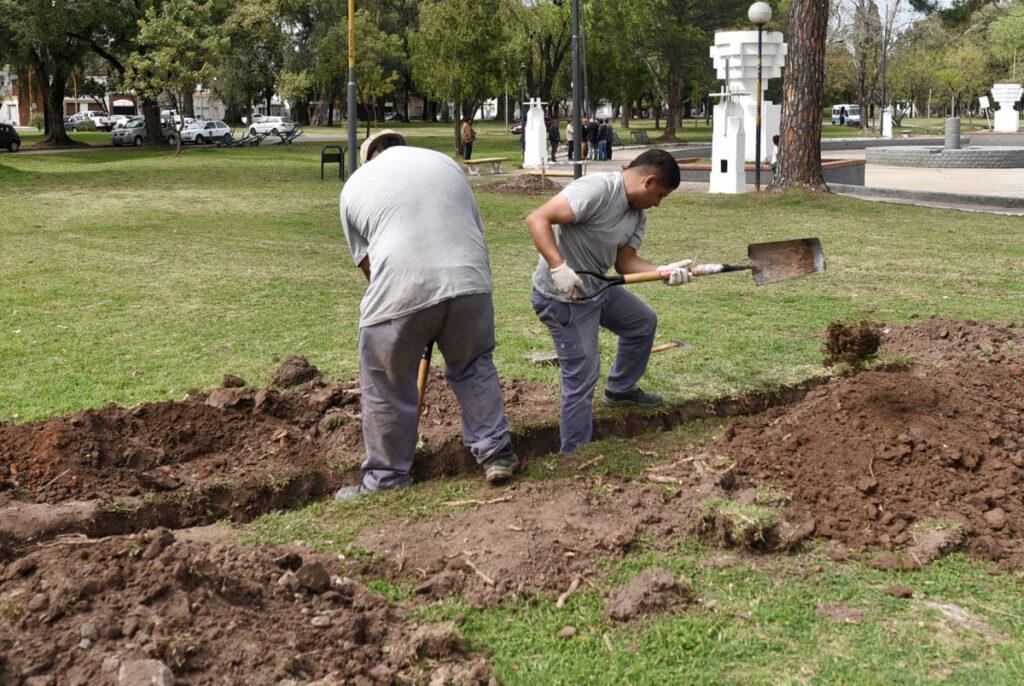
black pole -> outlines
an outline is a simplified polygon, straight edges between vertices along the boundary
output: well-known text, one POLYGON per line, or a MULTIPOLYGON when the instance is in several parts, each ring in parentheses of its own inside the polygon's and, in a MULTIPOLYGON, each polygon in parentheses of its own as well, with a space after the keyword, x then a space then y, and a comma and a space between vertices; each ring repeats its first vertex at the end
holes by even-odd
POLYGON ((756 109, 755 154, 755 191, 760 192, 761 150, 761 125, 762 77, 762 37, 763 25, 758 23, 758 59, 756 109))
POLYGON ((588 81, 587 62, 586 32, 585 9, 585 4, 581 2, 579 6, 579 21, 578 34, 580 35, 581 49, 583 100, 583 106, 585 110, 585 116, 590 117, 592 113, 590 109, 588 81))
POLYGON ((574 133, 570 155, 570 159, 573 163, 573 179, 582 177, 582 167, 580 163, 582 145, 581 141, 582 113, 580 78, 580 47, 579 34, 580 24, 579 20, 580 0, 572 0, 572 89, 573 103, 572 118, 574 133))
POLYGON ((525 63, 521 63, 521 102, 520 109, 521 131, 520 137, 521 139, 521 150, 524 160, 525 158, 525 130, 526 118, 525 85, 525 78, 526 68, 525 63))

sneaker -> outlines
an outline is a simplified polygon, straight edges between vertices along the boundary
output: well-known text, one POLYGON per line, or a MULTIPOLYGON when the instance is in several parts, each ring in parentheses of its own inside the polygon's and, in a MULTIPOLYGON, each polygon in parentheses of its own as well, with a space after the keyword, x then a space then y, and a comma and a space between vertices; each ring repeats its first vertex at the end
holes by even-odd
POLYGON ((335 493, 335 500, 348 501, 353 500, 360 496, 361 496, 376 492, 367 488, 361 483, 360 484, 341 488, 335 493))
POLYGON ((622 392, 613 392, 606 389, 603 396, 602 403, 607 406, 618 407, 657 407, 663 405, 663 399, 660 395, 653 393, 648 393, 638 387, 632 391, 622 392))
POLYGON ((488 482, 495 483, 505 481, 511 478, 516 470, 519 466, 519 461, 512 448, 510 442, 483 463, 485 471, 485 477, 488 482))

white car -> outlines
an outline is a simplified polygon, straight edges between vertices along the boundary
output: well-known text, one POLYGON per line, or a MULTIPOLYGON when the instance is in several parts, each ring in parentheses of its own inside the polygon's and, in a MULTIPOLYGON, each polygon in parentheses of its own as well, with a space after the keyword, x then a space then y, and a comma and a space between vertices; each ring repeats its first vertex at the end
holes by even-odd
POLYGON ((294 123, 289 117, 275 116, 268 116, 250 124, 249 133, 253 135, 267 133, 275 133, 281 136, 286 133, 292 133, 295 129, 294 123))
POLYGON ((189 143, 194 143, 198 145, 213 141, 230 139, 233 135, 232 129, 228 125, 221 121, 197 121, 190 124, 183 129, 181 133, 181 138, 182 144, 189 143))

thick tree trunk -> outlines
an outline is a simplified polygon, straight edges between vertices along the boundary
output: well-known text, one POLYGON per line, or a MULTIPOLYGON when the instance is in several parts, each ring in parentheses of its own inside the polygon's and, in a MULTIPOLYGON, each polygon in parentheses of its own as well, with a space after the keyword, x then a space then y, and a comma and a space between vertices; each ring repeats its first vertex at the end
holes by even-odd
POLYGON ((44 79, 40 79, 36 82, 39 87, 45 87, 46 89, 43 95, 45 104, 44 109, 45 125, 49 135, 44 144, 46 146, 59 147, 75 145, 65 131, 63 119, 64 115, 63 104, 67 78, 61 73, 55 73, 49 83, 44 85, 44 79))
POLYGON ((828 0, 792 0, 788 21, 791 31, 789 39, 788 62, 784 79, 780 129, 779 157, 774 175, 765 192, 779 192, 795 187, 804 187, 815 191, 828 192, 821 165, 821 137, 825 46, 828 12, 828 0))

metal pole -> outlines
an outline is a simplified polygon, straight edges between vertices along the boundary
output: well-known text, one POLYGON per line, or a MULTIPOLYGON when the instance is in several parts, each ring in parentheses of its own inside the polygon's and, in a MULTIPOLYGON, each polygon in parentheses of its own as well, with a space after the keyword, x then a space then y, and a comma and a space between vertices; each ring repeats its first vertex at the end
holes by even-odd
POLYGON ((757 82, 756 109, 755 154, 755 191, 760 192, 761 150, 761 125, 762 83, 762 38, 763 24, 758 24, 758 59, 757 82))
POLYGON ((347 135, 348 149, 349 173, 353 173, 357 169, 358 163, 358 155, 357 136, 358 122, 356 98, 355 43, 354 15, 355 11, 355 0, 348 0, 348 82, 347 86, 348 110, 348 131, 347 135))
POLYGON ((582 166, 580 162, 582 145, 581 141, 582 113, 580 78, 580 43, 579 36, 580 24, 579 20, 580 0, 572 0, 572 87, 573 105, 572 118, 574 133, 572 144, 572 148, 569 153, 570 159, 573 163, 573 179, 582 177, 582 166))
POLYGON ((525 88, 526 68, 525 63, 521 63, 521 98, 520 111, 521 131, 520 135, 521 143, 521 150, 523 157, 525 160, 525 135, 526 115, 525 88))
POLYGON ((582 70, 583 100, 584 115, 590 118, 591 114, 589 96, 587 67, 586 28, 585 17, 585 3, 579 2, 579 22, 578 33, 580 38, 582 70))

